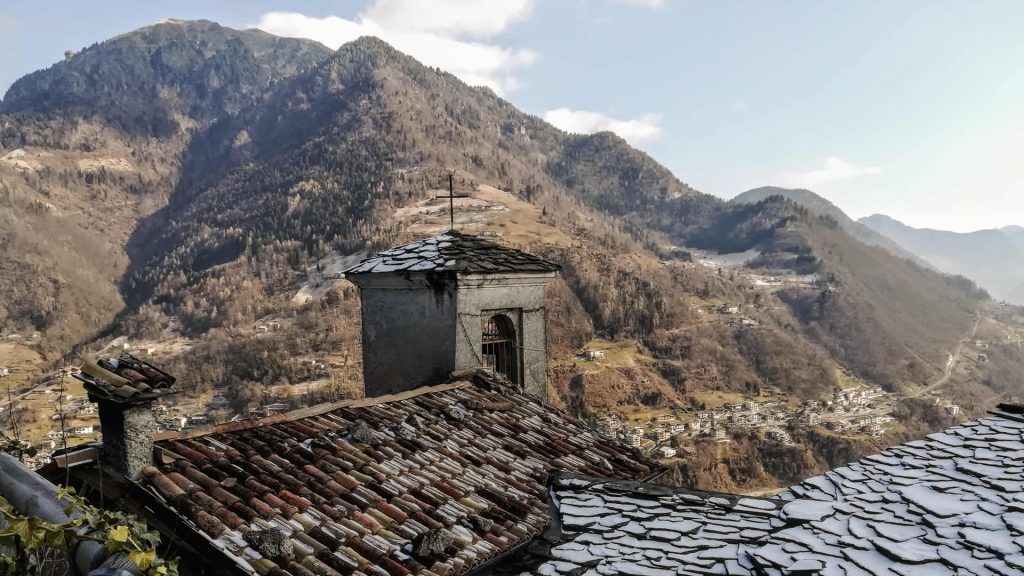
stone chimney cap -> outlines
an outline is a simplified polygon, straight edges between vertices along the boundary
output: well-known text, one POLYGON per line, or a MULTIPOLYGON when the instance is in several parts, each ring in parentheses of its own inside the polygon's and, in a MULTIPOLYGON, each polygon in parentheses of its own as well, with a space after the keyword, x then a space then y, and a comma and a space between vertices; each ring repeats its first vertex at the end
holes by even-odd
POLYGON ((149 402, 157 398, 179 392, 174 388, 175 378, 151 364, 126 353, 117 358, 99 359, 95 361, 87 361, 82 364, 81 373, 72 375, 82 381, 90 399, 95 402, 102 400, 123 404, 139 404, 149 402))

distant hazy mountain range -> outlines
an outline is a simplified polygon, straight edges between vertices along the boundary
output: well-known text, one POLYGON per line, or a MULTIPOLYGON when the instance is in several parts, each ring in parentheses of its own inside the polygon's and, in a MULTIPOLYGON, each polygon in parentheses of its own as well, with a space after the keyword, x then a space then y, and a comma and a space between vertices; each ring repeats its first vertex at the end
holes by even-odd
POLYGON ((996 298, 1024 306, 1024 227, 1016 226, 965 233, 928 229, 913 228, 885 215, 877 214, 858 220, 861 225, 889 238, 943 272, 959 274, 969 277, 991 293, 996 298))
POLYGON ((864 243, 883 248, 896 255, 912 260, 920 265, 949 274, 961 275, 973 280, 997 299, 1024 306, 1024 226, 1014 226, 966 233, 912 228, 888 216, 877 214, 854 221, 834 204, 814 192, 804 189, 790 189, 770 186, 749 190, 736 196, 732 202, 752 204, 773 196, 780 196, 804 206, 813 213, 833 218, 843 230, 864 243))

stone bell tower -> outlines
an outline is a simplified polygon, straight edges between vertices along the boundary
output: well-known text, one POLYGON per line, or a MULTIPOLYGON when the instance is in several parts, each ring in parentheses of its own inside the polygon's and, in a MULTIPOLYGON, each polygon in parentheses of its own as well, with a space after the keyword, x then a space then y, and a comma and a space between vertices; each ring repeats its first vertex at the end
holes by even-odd
POLYGON ((454 230, 431 238, 390 249, 347 270, 345 276, 360 288, 361 298, 363 364, 365 393, 368 397, 390 394, 445 381, 452 371, 482 366, 491 368, 536 397, 546 399, 546 341, 544 289, 561 267, 541 258, 454 230))

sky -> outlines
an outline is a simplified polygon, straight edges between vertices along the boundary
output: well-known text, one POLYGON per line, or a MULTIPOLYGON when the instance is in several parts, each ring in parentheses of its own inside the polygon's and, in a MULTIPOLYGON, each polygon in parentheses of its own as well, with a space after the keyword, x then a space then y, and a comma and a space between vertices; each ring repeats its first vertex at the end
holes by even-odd
POLYGON ((829 199, 855 218, 881 212, 913 226, 962 231, 1024 223, 1024 2, 1017 0, 860 0, 847 2, 702 0, 289 0, 177 0, 172 3, 122 0, 50 1, 43 8, 32 2, 0 3, 0 94, 20 76, 60 60, 64 53, 165 18, 208 19, 235 28, 257 27, 276 34, 312 38, 334 48, 361 35, 377 35, 425 63, 449 70, 470 84, 488 86, 521 109, 572 133, 612 130, 644 150, 696 189, 728 198, 750 188, 767 185, 808 188, 829 199))

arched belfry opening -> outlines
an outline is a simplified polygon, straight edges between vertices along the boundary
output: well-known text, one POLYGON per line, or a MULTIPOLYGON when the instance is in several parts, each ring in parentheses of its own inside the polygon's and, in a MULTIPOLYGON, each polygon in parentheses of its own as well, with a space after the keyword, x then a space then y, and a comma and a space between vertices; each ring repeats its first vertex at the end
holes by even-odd
POLYGON ((545 285, 556 276, 559 266, 536 256, 455 230, 440 235, 387 250, 346 270, 345 277, 359 287, 361 300, 364 392, 371 397, 446 382, 454 371, 482 367, 493 369, 530 395, 546 398, 546 374, 545 285))
POLYGON ((484 318, 481 339, 481 357, 484 367, 490 368, 511 382, 521 385, 520 370, 522 359, 520 351, 521 347, 517 345, 517 337, 515 325, 508 315, 501 313, 484 318))

